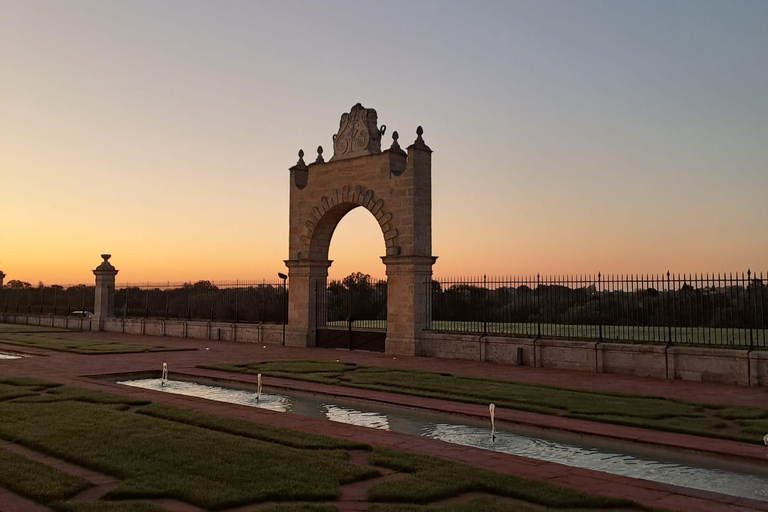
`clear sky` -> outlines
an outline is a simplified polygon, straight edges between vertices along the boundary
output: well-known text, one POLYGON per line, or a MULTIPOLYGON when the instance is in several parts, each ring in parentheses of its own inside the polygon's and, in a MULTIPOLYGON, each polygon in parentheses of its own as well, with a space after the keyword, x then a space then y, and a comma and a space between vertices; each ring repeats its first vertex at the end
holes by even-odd
MULTIPOLYGON (((0 0, 0 268, 12 278, 50 283, 90 282, 101 252, 111 252, 121 280, 251 279, 276 276, 288 254, 288 171, 301 147, 311 156, 319 143, 329 149, 341 114, 357 102, 378 110, 379 120, 409 145, 419 124, 433 153, 433 243, 436 275, 622 272, 698 272, 768 268, 768 0, 390 1, 312 1, 0 0)), ((382 276, 383 237, 369 213, 357 209, 340 223, 331 246, 332 277, 357 269, 382 276)))

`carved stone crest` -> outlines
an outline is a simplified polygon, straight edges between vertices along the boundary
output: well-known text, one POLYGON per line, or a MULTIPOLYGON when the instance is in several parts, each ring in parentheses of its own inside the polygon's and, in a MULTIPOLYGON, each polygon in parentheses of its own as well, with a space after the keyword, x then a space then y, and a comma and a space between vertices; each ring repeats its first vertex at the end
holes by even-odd
POLYGON ((377 125, 377 114, 375 109, 367 109, 359 103, 352 107, 350 113, 344 113, 341 117, 339 131, 334 137, 334 154, 331 161, 381 153, 380 141, 386 127, 382 126, 380 131, 377 125))

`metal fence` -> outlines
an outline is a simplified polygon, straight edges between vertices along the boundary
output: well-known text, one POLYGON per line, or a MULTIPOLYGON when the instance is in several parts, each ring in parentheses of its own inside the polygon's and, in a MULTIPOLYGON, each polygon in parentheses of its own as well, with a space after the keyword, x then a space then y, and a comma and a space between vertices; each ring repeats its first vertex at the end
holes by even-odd
POLYGON ((122 317, 159 318, 252 323, 283 323, 285 316, 288 298, 288 286, 282 281, 200 281, 193 283, 132 283, 118 284, 115 294, 115 316, 122 317))
POLYGON ((455 278, 433 280, 429 293, 432 301, 431 314, 428 323, 434 331, 478 334, 589 340, 606 340, 739 346, 746 347, 765 347, 768 340, 768 275, 747 273, 704 274, 622 275, 559 276, 455 278))
POLYGON ((355 273, 341 280, 334 280, 328 284, 324 294, 319 294, 318 301, 318 327, 375 329, 380 330, 386 329, 387 307, 387 281, 373 278, 366 274, 355 273))
POLYGON ((78 284, 56 285, 32 287, 25 283, 16 287, 10 286, 0 287, 0 306, 4 313, 23 313, 68 315, 75 314, 80 315, 84 312, 93 312, 95 289, 94 285, 78 284))

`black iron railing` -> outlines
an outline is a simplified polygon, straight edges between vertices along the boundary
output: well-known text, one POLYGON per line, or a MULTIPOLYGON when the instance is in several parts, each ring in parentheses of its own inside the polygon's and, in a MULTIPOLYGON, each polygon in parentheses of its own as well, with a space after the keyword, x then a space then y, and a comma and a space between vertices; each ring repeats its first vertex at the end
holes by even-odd
POLYGON ((743 273, 712 274, 617 275, 504 277, 456 278, 434 280, 428 284, 431 301, 428 323, 433 331, 496 335, 613 341, 627 341, 765 347, 768 342, 768 277, 748 271, 743 273))
POLYGON ((26 283, 17 281, 0 288, 0 306, 5 314, 38 314, 75 315, 82 316, 93 312, 94 302, 94 286, 83 284, 51 285, 39 285, 34 287, 26 283))
POLYGON ((355 273, 341 280, 329 281, 324 294, 318 291, 318 313, 317 317, 318 327, 371 329, 382 330, 386 329, 387 307, 387 281, 373 278, 366 274, 355 273))
POLYGON ((157 318, 254 323, 275 323, 279 324, 283 322, 288 290, 281 281, 238 281, 200 281, 193 283, 126 283, 118 286, 115 292, 115 316, 122 317, 157 318))

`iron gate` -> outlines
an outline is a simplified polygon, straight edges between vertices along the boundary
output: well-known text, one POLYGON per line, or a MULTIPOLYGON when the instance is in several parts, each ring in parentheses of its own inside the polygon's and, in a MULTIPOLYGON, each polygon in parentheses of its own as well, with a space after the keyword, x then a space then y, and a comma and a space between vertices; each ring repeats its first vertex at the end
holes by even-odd
POLYGON ((327 348, 340 348, 352 350, 384 351, 386 334, 387 296, 387 280, 376 280, 366 274, 356 273, 341 280, 331 281, 323 293, 319 292, 316 302, 317 306, 316 346, 327 348))

